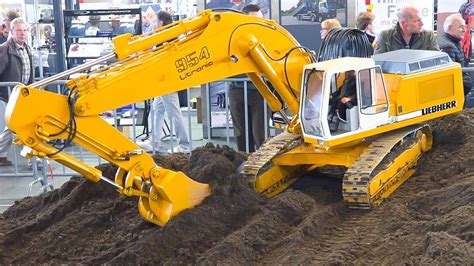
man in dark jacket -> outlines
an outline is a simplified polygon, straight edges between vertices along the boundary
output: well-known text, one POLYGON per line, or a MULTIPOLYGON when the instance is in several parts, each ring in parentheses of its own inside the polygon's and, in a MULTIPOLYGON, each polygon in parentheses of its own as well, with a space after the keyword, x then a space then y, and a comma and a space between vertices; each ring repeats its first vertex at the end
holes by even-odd
POLYGON ((3 30, 2 34, 0 34, 0 44, 4 43, 7 41, 9 34, 9 33, 11 30, 11 21, 19 17, 19 13, 17 11, 13 10, 9 10, 6 14, 5 19, 5 23, 3 26, 2 24, 3 30))
MULTIPOLYGON (((248 152, 253 152, 261 146, 265 139, 265 128, 264 124, 268 120, 265 118, 264 105, 264 99, 252 82, 247 82, 247 98, 248 118, 247 125, 245 119, 245 110, 244 87, 244 82, 232 82, 229 87, 228 93, 229 97, 229 104, 232 121, 235 140, 239 151, 247 151, 246 132, 246 128, 248 133, 248 152)), ((251 16, 259 17, 263 17, 259 6, 254 4, 249 4, 242 9, 243 12, 251 16)), ((237 75, 233 78, 242 78, 247 75, 237 75)))
POLYGON ((374 14, 370 12, 361 12, 357 15, 356 20, 356 28, 364 32, 366 35, 370 43, 372 44, 373 48, 375 48, 376 43, 375 41, 376 37, 374 33, 374 29, 373 22, 375 18, 374 14))
POLYGON ((434 50, 439 50, 439 48, 434 35, 432 31, 422 29, 423 24, 420 11, 413 7, 403 7, 398 14, 398 22, 393 29, 382 31, 377 41, 375 52, 377 54, 402 49, 434 50))
POLYGON ((473 24, 474 8, 474 0, 468 0, 460 6, 459 11, 464 20, 467 25, 466 26, 466 30, 464 34, 463 38, 461 42, 461 46, 463 50, 465 60, 466 60, 468 63, 470 59, 472 54, 472 43, 471 38, 472 40, 471 27, 472 22, 473 24))
POLYGON ((0 27, 1 30, 0 35, 0 44, 1 44, 7 41, 9 33, 7 29, 6 30, 6 25, 4 24, 3 23, 0 27))
MULTIPOLYGON (((452 14, 446 18, 443 26, 444 28, 444 32, 440 37, 439 35, 438 43, 441 50, 449 55, 454 62, 460 63, 462 67, 466 67, 469 63, 465 59, 463 51, 461 47, 460 42, 464 35, 466 29, 464 20, 460 14, 452 14)), ((472 87, 470 74, 464 71, 463 76, 464 94, 467 95, 471 91, 472 87)))
MULTIPOLYGON (((11 23, 11 28, 10 37, 7 42, 0 45, 0 70, 0 82, 20 82, 24 84, 29 84, 33 82, 34 73, 33 70, 31 49, 26 42, 28 31, 28 27, 25 21, 21 18, 16 18, 11 23)), ((6 158, 8 148, 11 146, 13 138, 12 132, 6 127, 0 137, 0 166, 4 166, 13 164, 6 158)), ((0 88, 1 97, 3 101, 7 101, 8 97, 8 93, 7 88, 0 88)))

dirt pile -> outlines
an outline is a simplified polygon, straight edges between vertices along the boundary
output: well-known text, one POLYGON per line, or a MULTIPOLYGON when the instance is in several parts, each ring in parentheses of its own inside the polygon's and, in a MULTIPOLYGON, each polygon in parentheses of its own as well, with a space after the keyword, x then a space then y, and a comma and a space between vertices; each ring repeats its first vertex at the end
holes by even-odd
MULTIPOLYGON (((119 196, 111 186, 103 183, 93 184, 80 177, 74 177, 59 189, 36 197, 22 199, 0 216, 0 264, 63 263, 121 263, 206 264, 293 263, 408 264, 474 264, 474 246, 474 111, 466 110, 460 114, 434 122, 435 148, 421 159, 417 173, 380 206, 369 211, 353 211, 345 209, 341 200, 341 180, 316 173, 304 177, 288 190, 272 199, 266 199, 250 190, 236 174, 238 167, 246 157, 226 147, 207 146, 196 150, 190 158, 182 155, 175 157, 156 157, 157 162, 165 167, 183 171, 197 181, 212 183, 213 194, 197 207, 186 211, 161 228, 143 221, 136 210, 136 200, 119 196)), ((113 176, 114 170, 108 166, 101 166, 106 175, 113 176)))
MULTIPOLYGON (((243 154, 237 153, 226 147, 209 146, 197 149, 191 158, 181 155, 167 157, 159 156, 155 158, 158 164, 175 170, 181 170, 200 181, 213 180, 213 195, 209 197, 199 207, 187 211, 174 219, 164 229, 143 221, 137 213, 136 199, 119 196, 110 185, 103 183, 94 184, 81 177, 74 177, 59 189, 36 197, 26 198, 18 202, 1 216, 0 225, 0 264, 21 263, 54 263, 69 262, 92 263, 119 262, 133 263, 178 262, 187 263, 195 261, 199 253, 208 249, 231 232, 244 225, 249 218, 259 211, 259 205, 264 202, 263 198, 238 181, 237 168, 246 158, 243 154)), ((107 165, 99 166, 105 176, 112 177, 116 169, 107 165)))

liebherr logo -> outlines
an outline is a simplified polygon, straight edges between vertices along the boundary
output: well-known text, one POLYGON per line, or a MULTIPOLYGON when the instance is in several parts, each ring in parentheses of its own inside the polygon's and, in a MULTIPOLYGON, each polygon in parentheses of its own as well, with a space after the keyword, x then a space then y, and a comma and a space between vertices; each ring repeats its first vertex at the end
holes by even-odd
POLYGON ((196 51, 190 53, 183 57, 182 57, 175 61, 175 67, 179 74, 180 79, 183 80, 187 78, 192 76, 192 75, 201 71, 204 69, 213 65, 213 62, 210 60, 211 56, 208 50, 207 45, 201 48, 199 53, 196 51))
POLYGON ((456 101, 453 101, 449 102, 433 106, 422 109, 422 115, 432 114, 433 113, 456 107, 457 103, 456 101))

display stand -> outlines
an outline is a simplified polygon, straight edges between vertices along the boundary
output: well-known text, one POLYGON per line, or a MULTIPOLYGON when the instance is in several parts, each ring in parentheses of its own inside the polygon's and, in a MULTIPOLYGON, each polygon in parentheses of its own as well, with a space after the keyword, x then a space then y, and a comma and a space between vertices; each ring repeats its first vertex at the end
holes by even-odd
POLYGON ((109 53, 113 51, 113 47, 112 38, 118 35, 129 33, 133 35, 141 34, 141 26, 142 20, 141 15, 141 11, 138 7, 137 9, 118 9, 96 10, 64 10, 65 39, 67 55, 66 56, 68 68, 84 63, 88 59, 94 59, 109 53))

